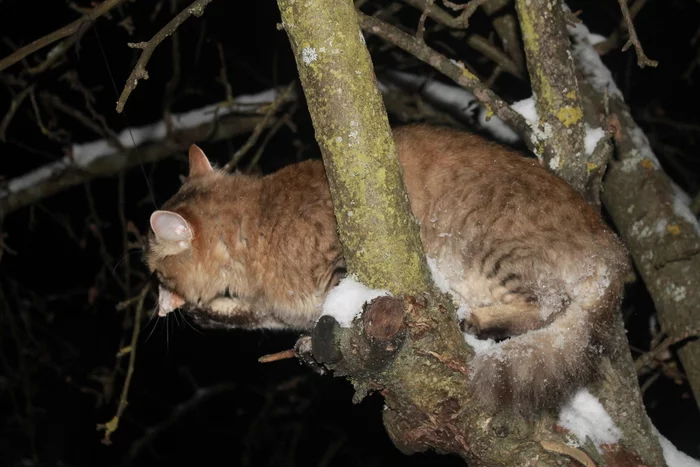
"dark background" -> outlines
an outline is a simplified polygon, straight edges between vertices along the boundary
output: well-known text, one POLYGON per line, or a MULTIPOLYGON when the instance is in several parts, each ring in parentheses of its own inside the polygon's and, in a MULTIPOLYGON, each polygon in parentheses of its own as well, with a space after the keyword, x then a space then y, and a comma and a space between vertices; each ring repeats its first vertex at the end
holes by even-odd
MULTIPOLYGON (((259 466, 428 465, 462 465, 460 460, 428 453, 406 457, 395 449, 381 426, 381 398, 375 394, 358 405, 351 405, 352 387, 344 380, 316 375, 293 359, 261 365, 258 356, 291 348, 296 335, 268 332, 197 332, 182 318, 152 319, 153 295, 147 301, 149 313, 137 348, 138 354, 126 411, 111 446, 102 445, 97 425, 113 417, 124 379, 127 358, 114 357, 131 336, 134 309, 115 310, 116 304, 137 294, 147 277, 138 248, 125 252, 118 207, 141 232, 146 232, 149 214, 177 190, 180 175, 186 173, 185 151, 172 158, 130 170, 122 177, 96 179, 14 213, 1 220, 7 248, 0 264, 0 466, 223 465, 259 466), (128 272, 130 285, 122 288, 116 281, 128 272), (120 201, 119 184, 123 183, 124 199, 120 201)), ((234 95, 257 92, 295 79, 296 71, 285 33, 274 27, 280 18, 273 0, 242 2, 215 0, 200 18, 190 18, 178 31, 181 71, 173 93, 166 85, 173 75, 173 45, 167 40, 157 49, 148 66, 150 80, 140 82, 120 116, 113 105, 139 54, 125 43, 146 40, 189 3, 180 1, 139 1, 127 3, 95 23, 61 65, 37 77, 27 77, 22 70, 45 55, 41 52, 0 73, 0 116, 21 89, 11 78, 20 78, 76 107, 86 109, 85 95, 65 75, 72 70, 109 127, 115 131, 160 120, 166 107, 177 113, 224 100, 227 92, 220 81, 219 43, 224 51, 227 77, 234 95), (133 36, 117 23, 127 18, 133 20, 133 36)), ((635 20, 637 32, 648 56, 661 62, 657 69, 638 69, 634 52, 613 51, 603 57, 667 172, 692 197, 698 195, 700 166, 695 140, 700 134, 700 115, 695 82, 699 79, 700 1, 650 0, 635 20)), ((75 121, 40 107, 39 114, 25 101, 8 128, 6 142, 0 142, 0 176, 9 179, 61 157, 71 144, 100 138, 75 121), (41 131, 37 114, 49 131, 41 131)), ((657 429, 687 453, 700 458, 700 417, 673 351, 653 370, 640 378, 648 411, 657 429)), ((75 19, 78 14, 61 1, 0 0, 0 57, 75 19)), ((283 127, 271 140, 255 170, 266 173, 302 158, 319 157, 303 101, 294 115, 295 128, 283 127)), ((648 350, 655 332, 653 304, 642 283, 630 286, 623 309, 634 356, 648 350)), ((621 15, 616 0, 568 2, 594 32, 607 35, 619 24, 621 15)), ((427 42, 454 58, 460 58, 487 78, 493 65, 464 46, 462 41, 428 21, 427 42)), ((435 73, 407 55, 367 37, 377 71, 400 69, 431 75, 435 73)), ((494 89, 509 102, 530 96, 528 84, 505 75, 495 82, 494 89)), ((198 142, 215 163, 224 164, 248 136, 220 143, 198 142)), ((420 14, 406 7, 387 20, 414 28, 420 14)), ((478 11, 469 29, 486 36, 492 33, 488 18, 478 11)), ((372 13, 390 2, 365 2, 362 10, 372 13)))

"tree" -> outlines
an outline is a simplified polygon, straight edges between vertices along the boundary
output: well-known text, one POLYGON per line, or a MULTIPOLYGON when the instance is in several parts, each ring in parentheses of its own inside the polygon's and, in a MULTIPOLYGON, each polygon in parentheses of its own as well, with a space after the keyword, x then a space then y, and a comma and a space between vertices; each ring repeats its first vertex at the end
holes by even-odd
MULTIPOLYGON (((564 12, 546 15, 546 2, 516 2, 532 86, 537 96, 539 122, 528 121, 490 89, 502 73, 521 78, 526 75, 517 28, 506 2, 473 0, 461 6, 445 2, 445 8, 462 9, 457 17, 433 1, 405 0, 420 16, 415 37, 390 24, 392 8, 357 2, 357 16, 350 2, 280 2, 282 25, 292 40, 304 90, 333 190, 340 230, 350 267, 368 284, 413 296, 405 301, 377 301, 364 314, 374 318, 347 332, 326 321, 315 329, 312 353, 340 373, 351 374, 358 400, 379 381, 393 410, 383 412, 385 424, 395 444, 407 453, 434 448, 486 463, 521 463, 534 458, 551 463, 568 457, 585 464, 618 465, 625 459, 660 466, 659 448, 645 416, 628 351, 606 365, 606 381, 594 390, 624 433, 624 445, 611 446, 600 456, 594 447, 570 448, 550 417, 535 427, 520 420, 500 418, 484 429, 485 414, 471 407, 461 388, 467 387, 463 363, 470 359, 460 334, 440 318, 440 307, 449 307, 432 287, 400 183, 383 106, 374 85, 372 66, 357 30, 356 16, 363 30, 420 59, 474 95, 484 106, 481 115, 495 115, 490 124, 501 121, 515 129, 532 151, 596 204, 603 184, 603 202, 628 245, 659 312, 666 339, 636 362, 637 371, 658 366, 658 356, 674 344, 684 344, 679 354, 697 398, 698 343, 683 341, 696 334, 692 317, 697 289, 697 221, 677 196, 611 78, 595 54, 588 33, 564 12), (364 143, 357 154, 383 154, 374 168, 387 170, 389 183, 375 183, 370 204, 346 178, 349 163, 335 134, 349 114, 360 119, 364 143), (474 32, 468 35, 466 43, 496 63, 491 80, 481 80, 473 66, 453 61, 426 44, 426 34, 460 39, 474 14, 482 11, 492 19, 503 49, 474 32), (431 395, 426 384, 409 377, 418 360, 460 397, 457 405, 471 408, 461 411, 431 395), (417 310, 438 322, 420 342, 405 337, 404 318, 417 310), (585 125, 604 128, 612 135, 617 156, 603 180, 612 145, 605 140, 589 153, 584 148, 585 125), (332 35, 355 61, 326 60, 312 45, 332 35), (394 247, 399 264, 355 255, 359 244, 370 252, 394 247), (388 208, 398 216, 375 232, 369 232, 367 219, 388 208), (335 86, 324 69, 354 93, 332 101, 324 90, 335 86), (359 344, 366 347, 361 358, 336 360, 347 346, 359 344), (345 216, 348 199, 363 206, 356 216, 345 216), (554 137, 542 136, 546 125, 560 126, 554 137), (574 61, 567 54, 567 34, 572 34, 574 61), (384 319, 385 329, 367 327, 378 319, 384 319), (653 194, 642 193, 641 187, 654 186, 653 194), (361 70, 359 78, 347 69, 361 70), (312 27, 303 26, 312 17, 312 27)), ((173 33, 173 77, 164 85, 164 123, 117 134, 95 108, 93 92, 68 72, 63 77, 84 98, 83 109, 67 104, 33 77, 59 72, 89 29, 92 21, 116 8, 125 30, 133 27, 121 1, 106 1, 91 10, 80 10, 84 17, 0 61, 0 70, 22 65, 21 71, 1 74, 3 81, 14 94, 0 128, 3 139, 28 109, 43 134, 63 145, 68 141, 54 114, 65 114, 106 139, 96 145, 74 146, 64 159, 9 181, 0 201, 5 216, 76 184, 179 153, 192 141, 225 139, 249 133, 226 167, 238 165, 257 144, 251 167, 276 133, 289 126, 298 101, 292 86, 275 93, 270 104, 251 115, 239 115, 246 104, 270 101, 271 93, 234 101, 224 64, 220 74, 227 102, 209 108, 214 120, 197 111, 186 117, 171 110, 180 78, 178 27, 188 19, 217 7, 209 1, 196 1, 180 11, 175 1, 170 3, 171 19, 150 41, 132 44, 142 51, 119 99, 117 111, 128 110, 148 74, 149 60, 159 44, 173 33), (53 51, 36 64, 19 62, 49 44, 53 51)), ((105 266, 91 291, 94 299, 109 292, 122 298, 123 329, 135 331, 121 339, 119 356, 130 355, 127 380, 138 365, 134 350, 140 346, 139 325, 148 291, 137 268, 129 260, 119 265, 112 257, 93 191, 88 188, 90 226, 105 266), (119 287, 116 295, 105 284, 111 280, 119 287)), ((118 185, 122 248, 138 245, 140 232, 128 222, 126 180, 121 174, 118 185)), ((14 381, 25 381, 24 392, 27 420, 33 420, 31 381, 37 370, 20 357, 14 381)), ((17 283, 8 278, 3 287, 4 309, 25 310, 17 283)), ((123 429, 126 400, 136 400, 126 381, 116 416, 106 425, 108 435, 123 429)), ((630 21, 644 2, 637 2, 629 13, 623 1, 624 23, 641 63, 649 65, 630 21)), ((32 341, 10 312, 3 321, 17 347, 32 341)), ((394 116, 406 111, 405 101, 395 90, 384 93, 386 105, 394 116)), ((441 112, 434 96, 425 100, 423 110, 441 118, 463 118, 465 112, 441 112)), ((215 386, 195 390, 193 404, 232 388, 215 386)), ((115 371, 103 380, 106 399, 121 379, 119 359, 115 371)), ((405 86, 413 78, 390 73, 380 76, 384 85, 405 86)), ((137 453, 153 441, 149 434, 133 445, 137 453)), ((55 217, 79 242, 69 219, 55 217)), ((620 321, 620 349, 627 349, 620 321)), ((225 48, 217 47, 223 64, 225 48)), ((41 302, 31 294, 35 310, 41 302)))

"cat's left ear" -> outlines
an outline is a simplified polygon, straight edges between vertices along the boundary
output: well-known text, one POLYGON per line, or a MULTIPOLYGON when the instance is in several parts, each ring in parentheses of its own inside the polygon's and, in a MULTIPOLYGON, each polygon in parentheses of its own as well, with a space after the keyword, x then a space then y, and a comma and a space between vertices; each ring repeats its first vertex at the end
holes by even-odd
POLYGON ((193 236, 193 232, 186 220, 181 216, 175 212, 158 210, 160 211, 154 211, 150 218, 151 227, 158 240, 168 242, 174 243, 183 248, 189 248, 193 236))
POLYGON ((206 174, 213 171, 213 169, 208 159, 200 147, 194 144, 192 144, 189 149, 189 177, 198 176, 206 174))

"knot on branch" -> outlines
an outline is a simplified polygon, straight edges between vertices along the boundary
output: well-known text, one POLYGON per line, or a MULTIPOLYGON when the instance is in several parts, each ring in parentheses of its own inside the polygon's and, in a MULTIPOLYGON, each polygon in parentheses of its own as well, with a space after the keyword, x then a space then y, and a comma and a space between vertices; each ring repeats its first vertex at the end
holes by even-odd
POLYGON ((325 315, 320 318, 312 332, 312 353, 318 362, 332 367, 343 374, 380 370, 387 367, 405 340, 406 332, 404 300, 398 298, 381 296, 364 305, 361 317, 355 320, 351 328, 342 328, 332 316, 325 315))

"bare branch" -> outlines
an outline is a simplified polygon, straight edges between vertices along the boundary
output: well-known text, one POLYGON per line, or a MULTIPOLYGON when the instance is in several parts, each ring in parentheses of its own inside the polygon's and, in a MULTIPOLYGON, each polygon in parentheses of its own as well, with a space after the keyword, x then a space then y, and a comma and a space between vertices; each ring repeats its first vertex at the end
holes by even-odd
POLYGON ((169 36, 187 19, 193 15, 198 17, 202 15, 205 8, 212 0, 196 0, 178 14, 159 31, 147 42, 133 43, 129 43, 129 47, 142 49, 141 55, 127 80, 124 88, 120 96, 116 105, 116 109, 118 113, 122 112, 128 98, 137 85, 140 79, 148 79, 148 74, 146 66, 155 49, 163 40, 169 36))
POLYGON ((80 153, 73 152, 57 162, 43 166, 22 176, 0 183, 0 214, 5 215, 39 200, 96 177, 110 176, 136 165, 163 159, 181 150, 194 141, 227 139, 250 132, 259 124, 263 117, 259 115, 250 115, 251 106, 258 106, 275 98, 272 90, 255 95, 244 95, 235 100, 233 105, 219 107, 215 105, 201 110, 175 115, 174 119, 183 122, 177 130, 172 132, 164 139, 160 135, 167 132, 161 128, 162 122, 144 127, 124 130, 119 137, 119 142, 128 149, 120 151, 109 144, 110 140, 103 140, 79 147, 80 153), (131 134, 136 137, 136 147, 132 147, 131 134), (247 115, 239 115, 242 110, 247 110, 247 115), (227 115, 235 111, 240 113, 237 115, 227 115), (211 117, 205 118, 211 113, 211 117))
POLYGON ((86 12, 83 17, 19 49, 10 55, 0 61, 0 71, 9 67, 31 54, 59 40, 79 32, 84 25, 95 20, 123 2, 125 0, 106 0, 98 6, 86 12))
POLYGON ((234 169, 243 157, 256 143, 263 131, 265 129, 270 126, 270 121, 273 116, 285 102, 289 101, 290 95, 296 84, 293 82, 288 85, 268 107, 261 121, 256 127, 244 145, 239 148, 234 154, 231 159, 223 168, 223 170, 228 171, 234 169))
POLYGON ((116 413, 112 419, 104 424, 98 425, 98 429, 104 430, 105 432, 102 442, 107 445, 111 444, 110 436, 117 430, 121 418, 127 406, 127 402, 128 394, 135 366, 136 352, 144 311, 144 301, 150 289, 150 283, 146 283, 138 296, 136 303, 136 310, 134 320, 134 326, 129 351, 129 360, 125 379, 116 413))
POLYGON ((627 0, 618 0, 624 19, 626 23, 629 35, 629 41, 623 46, 622 51, 626 51, 633 44, 637 55, 637 62, 639 67, 643 68, 646 66, 656 67, 659 63, 657 61, 649 59, 645 54, 637 36, 631 15, 627 5, 627 0))
POLYGON ((373 17, 358 12, 358 19, 363 30, 376 35, 410 53, 442 73, 460 86, 468 90, 487 107, 489 112, 499 117, 522 136, 527 145, 531 145, 533 130, 523 116, 518 113, 513 109, 475 76, 463 67, 434 50, 416 38, 403 32, 396 28, 373 17))
POLYGON ((465 4, 458 5, 450 2, 443 2, 451 8, 455 10, 463 10, 457 18, 452 16, 444 10, 432 4, 434 0, 402 0, 406 3, 424 12, 430 18, 441 23, 448 27, 456 29, 466 29, 469 25, 469 20, 479 6, 490 0, 472 0, 465 4))

